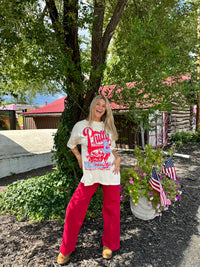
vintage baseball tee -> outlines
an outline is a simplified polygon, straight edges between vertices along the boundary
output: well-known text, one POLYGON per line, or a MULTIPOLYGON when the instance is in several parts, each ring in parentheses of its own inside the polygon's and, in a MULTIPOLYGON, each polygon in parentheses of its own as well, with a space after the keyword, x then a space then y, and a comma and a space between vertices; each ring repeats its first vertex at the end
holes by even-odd
POLYGON ((81 181, 86 187, 95 183, 99 183, 105 185, 116 185, 120 184, 120 173, 116 174, 113 173, 115 166, 112 164, 115 158, 112 151, 115 147, 115 141, 111 141, 111 134, 106 132, 104 128, 104 122, 95 122, 94 120, 90 126, 88 120, 82 120, 75 124, 72 131, 70 138, 67 144, 67 146, 71 149, 75 148, 79 143, 81 146, 81 151, 83 170, 83 175, 81 181))

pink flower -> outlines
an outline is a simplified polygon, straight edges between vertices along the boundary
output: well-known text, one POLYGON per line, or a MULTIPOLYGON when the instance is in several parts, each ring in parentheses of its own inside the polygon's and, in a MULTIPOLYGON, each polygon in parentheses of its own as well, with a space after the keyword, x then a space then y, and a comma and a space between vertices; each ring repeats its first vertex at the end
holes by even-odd
POLYGON ((137 167, 135 167, 134 170, 137 170, 137 167))
POLYGON ((152 203, 150 202, 149 201, 149 206, 152 207, 152 203))
POLYGON ((173 188, 171 185, 170 189, 172 190, 173 188))
POLYGON ((144 179, 140 178, 141 181, 144 179))
POLYGON ((164 191, 165 195, 167 194, 167 191, 164 191))
POLYGON ((154 193, 151 191, 148 193, 151 195, 154 193))
POLYGON ((129 179, 129 183, 134 184, 133 179, 131 176, 129 179))

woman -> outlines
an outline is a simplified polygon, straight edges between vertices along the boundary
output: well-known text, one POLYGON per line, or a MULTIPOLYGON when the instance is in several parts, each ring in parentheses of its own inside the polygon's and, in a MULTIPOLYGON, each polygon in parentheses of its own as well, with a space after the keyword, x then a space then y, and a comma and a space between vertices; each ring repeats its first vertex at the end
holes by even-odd
POLYGON ((67 144, 77 159, 80 167, 83 169, 83 176, 76 190, 69 203, 67 208, 62 242, 60 248, 60 253, 57 260, 58 264, 64 264, 68 262, 71 254, 75 249, 78 234, 84 220, 90 200, 100 184, 102 185, 103 191, 103 214, 104 228, 102 240, 103 247, 102 258, 110 259, 112 256, 112 251, 119 249, 120 245, 120 193, 119 189, 120 179, 120 158, 113 150, 115 146, 115 141, 118 137, 111 108, 107 99, 101 95, 97 95, 91 102, 89 116, 87 120, 82 120, 75 124, 72 131, 71 136, 67 144), (77 144, 81 144, 81 155, 77 148, 77 144))

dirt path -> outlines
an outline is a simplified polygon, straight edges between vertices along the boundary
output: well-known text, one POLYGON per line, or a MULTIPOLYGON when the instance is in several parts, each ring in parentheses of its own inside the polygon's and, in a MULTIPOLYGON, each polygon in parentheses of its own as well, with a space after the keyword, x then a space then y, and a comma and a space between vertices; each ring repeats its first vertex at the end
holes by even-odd
MULTIPOLYGON (((121 266, 148 267, 172 266, 189 267, 195 267, 200 266, 199 250, 200 244, 199 222, 197 216, 200 203, 199 195, 200 189, 200 144, 197 146, 189 145, 179 151, 191 155, 191 159, 175 158, 174 162, 180 182, 184 185, 183 194, 178 202, 160 217, 150 221, 143 221, 136 218, 132 215, 128 203, 121 212, 121 246, 119 250, 114 253, 113 258, 109 261, 103 260, 101 255, 102 247, 101 240, 103 229, 102 216, 90 221, 85 221, 81 229, 77 243, 76 251, 72 254, 70 262, 67 266, 88 266, 92 267, 97 266, 103 266, 116 267, 121 266)), ((62 236, 63 228, 56 220, 31 224, 27 221, 17 222, 15 216, 0 215, 0 267, 19 266, 50 266, 58 266, 56 260, 62 236)), ((129 165, 132 162, 130 154, 122 156, 125 160, 121 163, 129 165)))

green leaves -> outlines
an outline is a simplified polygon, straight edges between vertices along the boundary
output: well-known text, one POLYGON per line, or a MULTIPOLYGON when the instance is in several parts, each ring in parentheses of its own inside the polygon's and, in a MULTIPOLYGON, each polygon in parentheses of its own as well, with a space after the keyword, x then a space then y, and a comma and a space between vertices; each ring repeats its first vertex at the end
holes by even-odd
POLYGON ((10 213, 17 214, 17 218, 20 219, 27 217, 31 219, 42 220, 49 218, 51 219, 56 217, 59 218, 63 218, 65 213, 66 206, 70 198, 71 194, 71 190, 69 188, 69 192, 61 191, 57 188, 59 184, 68 188, 69 186, 66 181, 66 177, 62 176, 62 174, 56 171, 56 172, 49 174, 44 176, 31 178, 27 180, 20 180, 9 185, 6 192, 0 194, 0 211, 4 213, 10 213))
MULTIPOLYGON (((196 31, 197 27, 197 16, 196 7, 192 4, 185 5, 182 1, 158 1, 152 0, 139 2, 134 4, 130 2, 122 19, 119 26, 112 45, 112 52, 110 62, 104 78, 105 84, 119 84, 122 82, 129 82, 140 81, 149 83, 152 79, 158 81, 167 77, 194 72, 196 71, 195 64, 196 57, 192 58, 191 54, 195 55, 197 51, 197 35, 196 31)), ((156 90, 155 86, 152 90, 156 90)))
POLYGON ((164 162, 164 152, 160 149, 154 151, 151 145, 149 146, 145 146, 145 151, 140 151, 138 147, 135 148, 135 153, 137 160, 137 166, 133 168, 127 168, 121 171, 121 184, 120 188, 121 200, 129 201, 129 195, 136 206, 137 205, 140 197, 144 197, 149 201, 149 206, 153 208, 156 216, 161 216, 162 214, 161 212, 168 209, 168 205, 162 205, 161 202, 160 194, 154 191, 150 185, 151 176, 153 167, 155 167, 159 176, 160 182, 161 180, 162 189, 167 198, 172 202, 174 202, 179 199, 182 192, 182 187, 179 182, 169 178, 164 174, 160 175, 161 166, 164 162))
POLYGON ((172 140, 178 147, 183 145, 183 143, 195 142, 200 143, 200 129, 198 129, 197 132, 187 131, 186 133, 185 131, 179 132, 175 132, 172 136, 172 140))
POLYGON ((153 165, 159 172, 161 169, 164 157, 164 151, 161 149, 154 150, 152 145, 147 145, 145 146, 145 150, 142 155, 142 153, 138 147, 135 148, 134 151, 138 164, 139 168, 140 166, 142 170, 150 176, 151 176, 152 168, 153 165))

